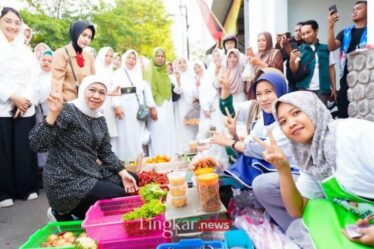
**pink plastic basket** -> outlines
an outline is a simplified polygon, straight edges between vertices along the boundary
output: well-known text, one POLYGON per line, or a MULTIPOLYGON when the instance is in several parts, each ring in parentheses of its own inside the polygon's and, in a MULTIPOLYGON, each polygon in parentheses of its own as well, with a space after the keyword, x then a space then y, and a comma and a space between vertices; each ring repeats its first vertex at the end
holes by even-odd
POLYGON ((161 233, 159 233, 152 236, 150 236, 139 238, 140 237, 135 238, 131 238, 119 240, 111 241, 104 241, 100 243, 99 244, 98 249, 156 249, 158 245, 165 243, 168 243, 172 240, 169 238, 164 238, 161 233))
POLYGON ((141 206, 143 202, 139 196, 133 196, 129 197, 124 197, 98 201, 87 211, 85 220, 83 221, 82 226, 90 237, 100 242, 103 241, 127 239, 127 238, 140 237, 143 239, 146 237, 153 236, 161 232, 164 224, 164 215, 157 216, 148 221, 145 220, 123 221, 122 216, 136 208, 141 206), (148 225, 152 222, 152 226, 148 225))

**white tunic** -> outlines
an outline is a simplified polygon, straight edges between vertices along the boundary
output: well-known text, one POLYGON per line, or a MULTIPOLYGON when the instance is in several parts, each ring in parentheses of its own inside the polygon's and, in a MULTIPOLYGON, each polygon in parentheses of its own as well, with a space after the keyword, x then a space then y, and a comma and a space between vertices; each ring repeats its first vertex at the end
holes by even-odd
POLYGON ((11 111, 13 108, 13 102, 9 99, 14 94, 21 96, 31 101, 33 105, 29 108, 23 117, 29 117, 35 114, 35 109, 34 105, 37 104, 37 99, 36 95, 37 89, 37 79, 39 71, 38 67, 35 66, 34 56, 29 48, 28 48, 22 43, 16 39, 13 43, 9 43, 6 39, 4 35, 0 30, 0 49, 1 53, 0 58, 0 117, 11 117, 11 111))
POLYGON ((219 109, 219 100, 217 91, 213 85, 213 81, 211 77, 210 78, 204 69, 204 73, 200 81, 200 85, 196 89, 196 96, 199 100, 200 106, 201 107, 200 116, 199 130, 197 135, 197 139, 201 139, 206 138, 210 136, 209 131, 211 126, 214 126, 218 132, 222 132, 224 128, 224 122, 225 120, 219 109), (211 116, 206 116, 204 112, 209 112, 211 116))
POLYGON ((174 117, 173 112, 173 103, 171 99, 165 101, 159 106, 156 105, 156 108, 158 116, 158 120, 156 121, 149 119, 148 122, 148 126, 151 136, 151 143, 149 148, 150 156, 160 155, 164 155, 173 156, 178 152, 176 148, 176 134, 174 117))
POLYGON ((136 96, 137 95, 141 104, 145 104, 150 107, 154 106, 154 104, 150 88, 142 78, 141 73, 136 70, 132 70, 121 68, 115 72, 113 76, 113 87, 116 88, 117 86, 124 87, 130 87, 132 86, 124 70, 127 70, 130 78, 136 88, 136 93, 128 94, 124 94, 120 96, 116 96, 112 97, 114 107, 120 106, 124 113, 124 117, 122 120, 116 119, 116 124, 119 136, 112 139, 113 150, 120 160, 127 161, 135 160, 139 154, 143 151, 142 146, 146 127, 145 122, 137 120, 136 116, 139 106, 136 96))
POLYGON ((181 72, 180 79, 180 87, 175 80, 175 85, 174 92, 175 92, 181 95, 179 100, 175 102, 175 108, 174 112, 175 120, 175 125, 177 140, 177 152, 182 152, 187 149, 189 142, 195 139, 197 134, 198 128, 197 126, 186 126, 184 123, 184 118, 187 113, 192 109, 192 105, 194 97, 196 90, 196 84, 193 75, 187 71, 185 72, 181 72))
MULTIPOLYGON (((113 50, 109 47, 105 47, 100 49, 99 53, 95 61, 95 70, 97 75, 100 75, 106 78, 109 86, 108 92, 112 92, 114 90, 113 85, 112 79, 113 75, 113 66, 112 64, 108 65, 105 65, 105 57, 106 53, 110 50, 113 50)), ((110 137, 117 137, 118 135, 115 116, 113 108, 113 103, 112 96, 107 96, 104 103, 102 107, 102 111, 106 121, 110 137)))

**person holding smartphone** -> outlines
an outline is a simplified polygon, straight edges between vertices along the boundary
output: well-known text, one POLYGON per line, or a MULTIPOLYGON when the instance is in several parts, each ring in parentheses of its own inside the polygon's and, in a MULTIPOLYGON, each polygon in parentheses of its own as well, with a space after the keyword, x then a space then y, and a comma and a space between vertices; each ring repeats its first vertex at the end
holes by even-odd
POLYGON ((334 31, 335 24, 339 19, 339 14, 336 8, 332 8, 329 12, 329 21, 327 41, 330 52, 339 48, 340 50, 339 62, 340 68, 340 89, 337 97, 338 115, 339 118, 348 118, 348 108, 349 102, 347 96, 348 87, 346 78, 348 73, 347 66, 347 54, 359 48, 365 47, 367 43, 367 1, 357 1, 354 5, 351 17, 354 24, 340 31, 336 37, 334 31))
POLYGON ((143 151, 143 139, 146 135, 146 122, 137 120, 137 112, 139 108, 139 104, 144 104, 154 110, 155 106, 150 88, 143 79, 140 62, 138 54, 135 50, 129 49, 122 55, 122 66, 113 75, 113 88, 121 87, 121 96, 112 96, 112 105, 116 118, 115 122, 117 129, 117 136, 112 138, 113 150, 120 160, 125 161, 131 161, 136 160, 137 156, 143 151))
POLYGON ((301 30, 305 44, 301 45, 299 50, 292 50, 290 57, 290 68, 293 73, 296 74, 300 67, 304 66, 309 68, 309 73, 303 79, 299 79, 296 85, 297 90, 306 90, 314 92, 322 101, 326 106, 328 100, 335 100, 336 90, 335 67, 334 68, 335 61, 326 44, 319 43, 318 34, 319 28, 318 23, 314 20, 308 20, 303 23, 301 30))

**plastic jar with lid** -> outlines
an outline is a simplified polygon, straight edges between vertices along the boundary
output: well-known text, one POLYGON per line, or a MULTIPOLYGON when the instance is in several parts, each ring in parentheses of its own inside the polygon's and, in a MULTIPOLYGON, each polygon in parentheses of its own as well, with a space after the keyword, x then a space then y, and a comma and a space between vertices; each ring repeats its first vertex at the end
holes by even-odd
POLYGON ((186 178, 185 180, 186 174, 186 173, 182 171, 174 171, 176 172, 172 172, 167 175, 169 182, 169 183, 171 187, 182 186, 186 184, 186 178))
POLYGON ((197 178, 198 192, 201 206, 203 211, 208 212, 214 212, 220 210, 221 202, 220 203, 219 188, 219 178, 218 174, 214 173, 207 173, 209 174, 204 174, 197 176, 197 178))

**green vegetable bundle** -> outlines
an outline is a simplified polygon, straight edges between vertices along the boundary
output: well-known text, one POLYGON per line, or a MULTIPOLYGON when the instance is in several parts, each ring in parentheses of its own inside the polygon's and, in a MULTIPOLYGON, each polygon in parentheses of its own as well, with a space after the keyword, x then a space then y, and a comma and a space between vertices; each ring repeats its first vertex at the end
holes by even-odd
POLYGON ((123 220, 126 221, 135 220, 143 218, 146 219, 150 219, 164 212, 165 212, 166 206, 166 205, 161 202, 161 201, 157 199, 154 199, 147 203, 146 203, 140 207, 133 210, 133 211, 123 215, 123 220))
POLYGON ((154 183, 150 183, 145 186, 140 188, 139 193, 143 201, 146 203, 150 202, 152 200, 158 199, 156 200, 158 200, 165 196, 166 196, 167 192, 161 189, 159 185, 154 183))

